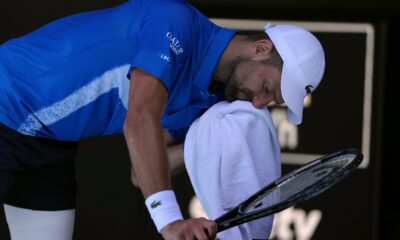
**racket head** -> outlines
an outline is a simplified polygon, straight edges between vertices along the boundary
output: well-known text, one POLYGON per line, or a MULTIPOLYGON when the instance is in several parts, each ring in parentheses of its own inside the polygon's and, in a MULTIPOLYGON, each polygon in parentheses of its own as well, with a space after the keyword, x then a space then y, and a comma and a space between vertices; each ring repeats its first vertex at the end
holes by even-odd
POLYGON ((219 232, 242 223, 260 218, 283 210, 296 204, 307 200, 325 191, 333 186, 351 173, 355 169, 359 166, 364 156, 356 149, 343 149, 310 162, 278 179, 260 190, 249 198, 230 211, 215 220, 219 226, 219 232))

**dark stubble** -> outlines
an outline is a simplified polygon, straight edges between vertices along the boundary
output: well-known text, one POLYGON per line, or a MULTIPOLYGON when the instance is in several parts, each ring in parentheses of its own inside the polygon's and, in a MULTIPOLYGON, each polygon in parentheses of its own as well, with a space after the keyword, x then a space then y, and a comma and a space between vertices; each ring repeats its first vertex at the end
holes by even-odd
POLYGON ((242 100, 251 101, 254 95, 252 91, 244 86, 244 81, 245 83, 247 77, 251 74, 254 69, 259 63, 248 59, 238 58, 230 62, 228 70, 230 71, 230 76, 226 82, 225 86, 224 95, 227 101, 242 100))

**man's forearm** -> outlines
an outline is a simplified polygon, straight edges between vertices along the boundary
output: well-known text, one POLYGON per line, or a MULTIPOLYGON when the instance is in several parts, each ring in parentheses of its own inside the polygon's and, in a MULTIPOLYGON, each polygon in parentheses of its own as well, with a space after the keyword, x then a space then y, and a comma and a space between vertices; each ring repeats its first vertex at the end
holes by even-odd
MULTIPOLYGON (((169 162, 169 172, 171 176, 173 176, 183 169, 184 169, 184 162, 182 144, 172 144, 174 145, 167 146, 167 154, 169 162)), ((136 174, 133 167, 131 169, 131 179, 133 184, 137 187, 139 187, 139 185, 136 174)))
POLYGON ((159 121, 149 114, 141 112, 137 114, 134 118, 128 119, 125 124, 124 132, 133 168, 136 175, 136 184, 140 187, 145 198, 156 192, 171 188, 170 183, 169 170, 166 150, 159 121))
POLYGON ((131 74, 131 83, 129 93, 128 109, 124 125, 124 133, 131 160, 136 176, 138 186, 140 187, 145 198, 154 193, 170 188, 170 183, 168 171, 168 164, 161 125, 161 116, 165 106, 168 94, 162 83, 156 78, 135 67, 131 74))

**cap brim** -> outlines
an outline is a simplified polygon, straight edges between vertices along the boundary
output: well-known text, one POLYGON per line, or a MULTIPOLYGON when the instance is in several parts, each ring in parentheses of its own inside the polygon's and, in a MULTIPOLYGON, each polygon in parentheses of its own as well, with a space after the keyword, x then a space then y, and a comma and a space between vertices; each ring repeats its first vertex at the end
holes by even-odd
POLYGON ((287 113, 288 120, 295 125, 299 125, 302 121, 304 102, 305 95, 299 91, 299 86, 295 86, 296 81, 290 80, 291 76, 290 71, 284 63, 283 65, 281 79, 281 86, 282 96, 288 108, 287 113))

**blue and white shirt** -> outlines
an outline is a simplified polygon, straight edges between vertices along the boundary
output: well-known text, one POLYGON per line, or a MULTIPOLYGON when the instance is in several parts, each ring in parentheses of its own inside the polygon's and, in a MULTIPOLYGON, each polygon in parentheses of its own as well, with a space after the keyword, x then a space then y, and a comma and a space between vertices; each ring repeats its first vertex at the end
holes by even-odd
POLYGON ((0 122, 26 135, 69 141, 74 141, 93 136, 100 136, 121 133, 126 114, 129 86, 129 74, 134 67, 138 67, 161 80, 169 94, 167 103, 162 119, 163 128, 168 129, 176 139, 182 141, 191 123, 207 109, 222 98, 220 94, 211 94, 208 90, 212 73, 222 53, 234 34, 233 31, 215 25, 197 10, 183 0, 132 0, 113 8, 73 15, 50 23, 26 35, 6 42, 0 46, 0 122))

